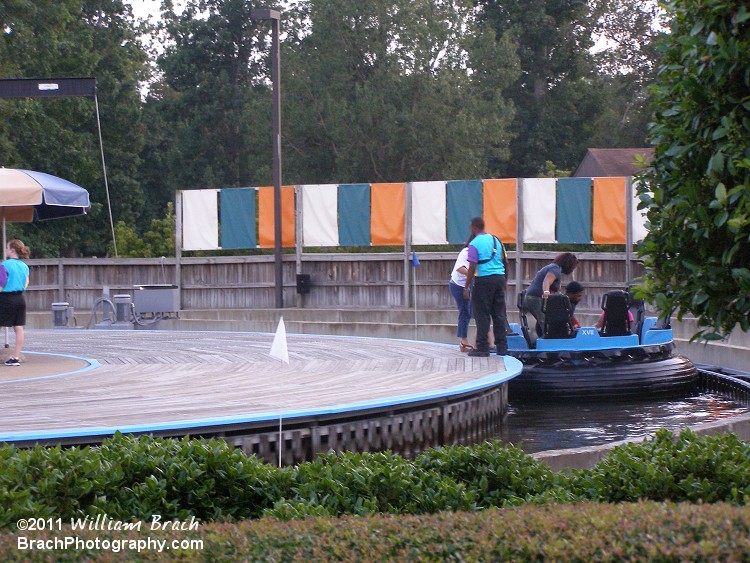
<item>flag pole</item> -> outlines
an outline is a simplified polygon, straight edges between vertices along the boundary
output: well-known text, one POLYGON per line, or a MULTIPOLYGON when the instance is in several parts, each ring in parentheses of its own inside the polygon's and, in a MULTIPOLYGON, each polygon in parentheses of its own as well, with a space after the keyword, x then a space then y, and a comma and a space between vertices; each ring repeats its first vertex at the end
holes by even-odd
POLYGON ((415 339, 416 337, 416 331, 418 327, 418 315, 417 304, 416 281, 416 268, 420 263, 417 256, 415 251, 412 251, 412 257, 411 261, 412 267, 412 280, 413 292, 414 314, 414 319, 415 339))
POLYGON ((278 467, 281 468, 282 464, 282 442, 283 444, 282 437, 282 417, 280 414, 279 423, 279 428, 278 451, 278 467))
MULTIPOLYGON (((283 320, 283 316, 281 316, 273 339, 270 351, 271 356, 280 360, 280 361, 289 365, 288 346, 284 321, 283 320)), ((282 416, 280 413, 279 420, 279 435, 277 447, 278 453, 278 466, 281 467, 282 461, 282 447, 283 443, 282 426, 282 416)))

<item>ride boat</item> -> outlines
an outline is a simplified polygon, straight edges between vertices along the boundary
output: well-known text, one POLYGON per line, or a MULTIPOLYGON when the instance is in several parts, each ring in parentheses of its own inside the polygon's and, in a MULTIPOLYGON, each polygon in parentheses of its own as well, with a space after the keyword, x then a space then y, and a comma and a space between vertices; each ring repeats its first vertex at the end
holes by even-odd
POLYGON ((519 295, 518 303, 520 323, 509 324, 513 333, 508 336, 509 355, 517 357, 524 365, 523 373, 509 382, 509 400, 538 401, 564 400, 581 401, 606 400, 610 401, 673 396, 685 396, 695 392, 699 376, 697 369, 690 360, 675 353, 675 348, 669 314, 659 317, 645 317, 645 305, 642 299, 635 299, 628 291, 616 290, 604 294, 602 302, 603 317, 601 328, 589 327, 574 328, 571 321, 571 304, 565 294, 552 294, 545 301, 545 320, 542 335, 534 342, 531 337, 524 304, 525 291, 519 295))

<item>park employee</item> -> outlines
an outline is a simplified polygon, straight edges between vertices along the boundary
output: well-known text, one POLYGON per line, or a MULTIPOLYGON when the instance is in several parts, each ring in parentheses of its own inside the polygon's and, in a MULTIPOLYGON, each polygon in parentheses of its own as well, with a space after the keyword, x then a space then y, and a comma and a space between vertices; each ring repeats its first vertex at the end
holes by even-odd
POLYGON ((29 248, 20 240, 15 239, 8 242, 5 251, 6 260, 0 265, 0 285, 2 289, 0 293, 0 326, 14 328, 15 336, 15 344, 14 353, 4 362, 6 366, 20 366, 20 356, 24 341, 24 326, 26 322, 26 305, 24 294, 29 282, 29 268, 21 259, 27 259, 30 254, 29 248))
POLYGON ((465 297, 471 296, 472 311, 475 318, 477 330, 476 349, 469 352, 468 355, 484 357, 489 356, 488 334, 491 321, 498 355, 507 355, 505 288, 506 284, 506 255, 502 244, 497 237, 484 232, 485 224, 482 217, 476 217, 470 221, 470 231, 474 237, 468 248, 468 258, 469 266, 464 293, 465 297), (470 292, 472 282, 474 287, 470 292))

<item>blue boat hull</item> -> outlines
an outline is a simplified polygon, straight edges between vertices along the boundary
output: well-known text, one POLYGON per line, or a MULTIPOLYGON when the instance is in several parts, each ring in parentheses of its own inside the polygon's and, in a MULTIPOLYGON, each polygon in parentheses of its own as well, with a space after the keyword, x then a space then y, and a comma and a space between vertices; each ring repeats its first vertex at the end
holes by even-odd
POLYGON ((519 359, 524 365, 523 373, 509 382, 509 400, 543 402, 564 400, 580 402, 595 401, 617 401, 684 396, 694 393, 697 387, 699 376, 697 369, 690 360, 675 353, 670 331, 650 334, 648 338, 640 337, 648 344, 638 344, 638 336, 627 337, 622 341, 623 347, 608 347, 616 341, 584 333, 573 339, 543 342, 535 349, 514 348, 512 344, 509 354, 519 359))

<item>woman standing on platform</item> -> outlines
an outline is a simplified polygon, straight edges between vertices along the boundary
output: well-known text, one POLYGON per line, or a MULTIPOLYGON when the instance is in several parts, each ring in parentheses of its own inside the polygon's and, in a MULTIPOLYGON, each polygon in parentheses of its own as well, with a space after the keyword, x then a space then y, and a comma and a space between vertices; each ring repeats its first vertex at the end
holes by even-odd
POLYGON ((20 356, 24 341, 24 327, 26 323, 26 302, 23 294, 29 282, 29 268, 21 259, 28 259, 30 255, 30 250, 22 241, 15 239, 8 242, 5 251, 6 258, 0 269, 0 281, 2 281, 2 292, 0 292, 0 326, 14 328, 15 336, 15 345, 14 354, 4 363, 8 366, 20 366, 20 356))
POLYGON ((468 246, 473 238, 473 234, 466 242, 465 246, 459 253, 451 274, 449 285, 451 294, 456 303, 458 311, 457 336, 459 340, 459 349, 463 352, 468 352, 474 348, 468 341, 468 329, 471 316, 471 300, 464 297, 464 288, 469 267, 468 256, 468 246))

